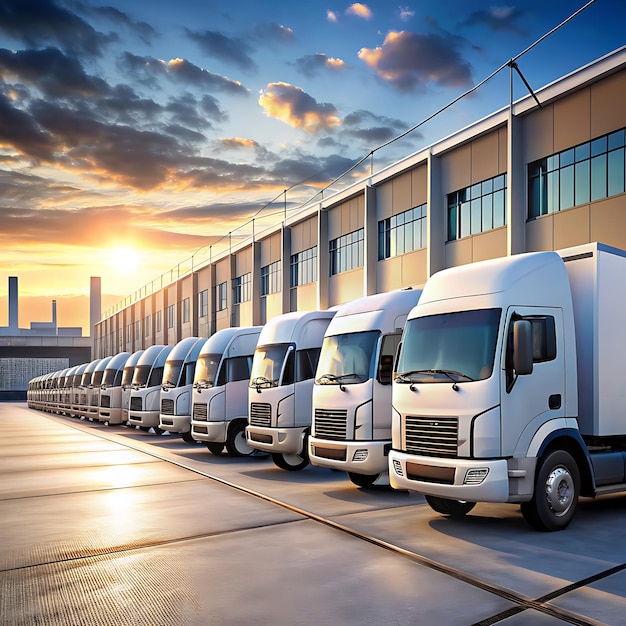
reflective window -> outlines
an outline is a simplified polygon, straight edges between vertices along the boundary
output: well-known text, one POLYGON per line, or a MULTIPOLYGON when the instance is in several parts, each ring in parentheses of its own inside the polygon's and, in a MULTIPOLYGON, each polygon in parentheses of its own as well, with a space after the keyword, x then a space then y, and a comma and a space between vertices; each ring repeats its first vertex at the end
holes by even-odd
POLYGON ((260 295, 265 296, 273 293, 277 293, 281 291, 281 261, 279 260, 261 268, 261 274, 260 295))
POLYGON ((449 194, 448 195, 448 241, 454 240, 498 228, 506 224, 506 200, 507 178, 506 173, 497 176, 449 194))
POLYGON ((626 131, 622 129, 528 164, 529 211, 528 218, 533 218, 623 193, 626 189, 625 184, 626 172, 625 165, 626 131))
POLYGON ((237 304, 251 300, 251 273, 247 273, 239 277, 233 279, 233 303, 237 304))
POLYGON ((426 246, 426 227, 427 205, 423 204, 386 219, 379 221, 378 226, 379 237, 378 258, 380 260, 406 253, 426 246))
POLYGON ((364 266, 364 229, 362 228, 334 239, 329 242, 329 250, 330 260, 329 273, 331 276, 346 271, 364 266))
POLYGON ((290 287, 292 288, 317 281, 317 246, 315 246, 291 256, 290 265, 290 287))

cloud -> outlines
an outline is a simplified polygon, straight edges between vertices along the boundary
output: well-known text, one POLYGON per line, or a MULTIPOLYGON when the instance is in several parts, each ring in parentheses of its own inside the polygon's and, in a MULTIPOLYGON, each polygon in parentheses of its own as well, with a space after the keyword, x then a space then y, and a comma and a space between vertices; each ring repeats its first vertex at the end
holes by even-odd
POLYGON ((0 92, 0 144, 5 148, 11 147, 20 154, 39 161, 52 161, 54 155, 55 143, 49 133, 44 130, 26 113, 14 107, 10 101, 0 92))
POLYGON ((12 39, 37 48, 51 43, 69 51, 96 56, 101 56, 105 45, 119 38, 113 33, 105 35, 97 31, 80 17, 62 6, 54 0, 1 0, 0 5, 0 32, 12 39))
POLYGON ((110 6, 102 7, 88 7, 84 5, 83 8, 91 12, 112 22, 117 26, 125 27, 133 33, 137 34, 142 41, 148 45, 152 43, 153 39, 157 37, 157 33, 151 25, 146 22, 134 22, 124 13, 118 9, 110 6))
POLYGON ((329 10, 328 9, 326 13, 327 17, 327 21, 335 23, 338 22, 338 16, 336 12, 329 10))
POLYGON ((345 12, 348 15, 353 15, 365 19, 369 20, 373 17, 373 13, 370 8, 366 5, 361 3, 354 3, 348 7, 345 12))
POLYGON ((307 77, 312 77, 316 75, 321 71, 326 71, 337 72, 346 68, 346 64, 342 59, 330 57, 323 53, 318 53, 311 55, 307 55, 298 59, 294 63, 295 67, 307 77))
POLYGON ((91 97, 108 93, 110 88, 105 81, 99 78, 87 75, 79 61, 74 57, 65 54, 57 48, 47 48, 38 50, 32 50, 11 51, 4 49, 0 49, 0 77, 8 82, 13 79, 36 88, 43 94, 53 97, 78 96, 91 97))
POLYGON ((186 28, 186 32, 190 39, 196 42, 205 54, 222 62, 234 65, 245 71, 256 71, 257 66, 249 54, 252 52, 251 47, 246 40, 236 37, 230 37, 216 31, 192 31, 186 28))
POLYGON ((300 128, 310 133, 314 133, 331 128, 340 124, 336 108, 330 103, 318 103, 315 99, 300 88, 285 82, 275 82, 267 85, 266 89, 262 91, 258 101, 267 116, 280 120, 295 128, 300 128))
POLYGON ((292 29, 281 24, 271 22, 273 23, 264 23, 256 25, 253 30, 255 38, 257 39, 259 43, 277 42, 282 43, 292 43, 296 38, 292 29))
POLYGON ((399 92, 412 92, 430 83, 452 87, 467 86, 471 84, 471 66, 463 61, 456 47, 458 42, 451 36, 432 34, 425 35, 406 31, 391 31, 386 35, 383 45, 373 49, 363 48, 358 53, 359 58, 376 71, 380 78, 388 82, 399 92))
MULTIPOLYGON (((340 134, 340 138, 344 140, 349 140, 353 143, 355 139, 370 148, 376 147, 392 139, 407 130, 408 126, 400 120, 391 118, 384 116, 379 116, 366 110, 358 110, 344 117, 340 134)), ((415 137, 420 137, 419 133, 415 133, 415 137)))
POLYGON ((415 15, 415 11, 411 10, 407 7, 400 6, 399 8, 399 12, 401 21, 406 22, 413 18, 415 15))
POLYGON ((486 10, 479 10, 471 13, 467 19, 462 22, 461 26, 485 26, 489 29, 495 32, 513 32, 523 36, 527 35, 527 31, 523 30, 516 22, 525 14, 518 7, 512 6, 493 6, 486 10))
POLYGON ((171 79, 202 90, 208 89, 220 91, 236 95, 248 95, 248 91, 241 83, 210 72, 184 59, 172 59, 168 62, 148 56, 139 56, 126 52, 120 58, 118 64, 120 68, 146 84, 154 84, 157 78, 165 76, 171 79))

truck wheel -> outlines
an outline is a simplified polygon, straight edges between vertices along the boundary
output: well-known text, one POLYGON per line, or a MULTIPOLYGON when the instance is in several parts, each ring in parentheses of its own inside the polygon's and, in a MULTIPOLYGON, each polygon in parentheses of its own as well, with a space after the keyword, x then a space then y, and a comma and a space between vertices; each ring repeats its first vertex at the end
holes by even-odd
POLYGON ((561 450, 551 451, 543 460, 536 475, 534 494, 531 500, 521 504, 521 513, 528 524, 537 530, 544 531, 555 531, 565 529, 570 522, 576 510, 580 488, 580 477, 577 465, 570 454, 561 450))
POLYGON ((241 457, 255 455, 253 454, 257 451, 249 445, 246 439, 246 435, 245 431, 246 423, 242 421, 232 423, 228 431, 226 444, 226 449, 231 456, 241 457))
POLYGON ((191 431, 189 431, 181 433, 181 437, 185 443, 196 443, 196 441, 193 437, 191 431))
POLYGON ((206 441, 205 444, 207 448, 213 455, 220 456, 224 453, 224 444, 219 442, 210 442, 206 441))
POLYGON ((353 484, 359 487, 368 488, 373 487, 375 482, 380 476, 380 474, 371 475, 359 474, 361 473, 348 472, 348 476, 353 484))
POLYGON ((462 501, 427 495, 425 497, 427 502, 433 510, 441 514, 457 518, 463 517, 475 507, 476 502, 462 501))
POLYGON ((300 454, 292 454, 272 453, 271 456, 275 465, 284 470, 291 471, 298 471, 304 469, 309 463, 308 455, 305 451, 300 454))

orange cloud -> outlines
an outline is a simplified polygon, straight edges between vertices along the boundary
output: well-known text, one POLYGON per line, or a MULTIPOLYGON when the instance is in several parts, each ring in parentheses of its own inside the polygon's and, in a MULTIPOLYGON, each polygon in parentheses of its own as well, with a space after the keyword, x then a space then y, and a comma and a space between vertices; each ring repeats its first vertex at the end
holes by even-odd
POLYGON ((354 3, 346 9, 346 14, 350 14, 365 19, 370 19, 373 17, 373 13, 370 8, 366 5, 361 3, 354 3))
POLYGON ((322 131, 340 125, 340 120, 334 105, 327 103, 319 103, 302 89, 288 83, 280 82, 267 84, 266 89, 262 91, 258 101, 267 116, 280 120, 295 128, 300 128, 311 133, 322 131))

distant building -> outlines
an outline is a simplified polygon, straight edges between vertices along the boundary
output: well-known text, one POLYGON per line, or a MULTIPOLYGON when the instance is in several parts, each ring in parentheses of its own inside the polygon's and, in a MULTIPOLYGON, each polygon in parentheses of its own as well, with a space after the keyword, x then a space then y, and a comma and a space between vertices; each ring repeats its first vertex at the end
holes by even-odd
MULTIPOLYGON (((19 328, 18 318, 19 302, 17 277, 9 277, 8 286, 8 326, 0 328, 0 401, 25 399, 29 380, 37 376, 87 362, 92 360, 92 341, 90 336, 83 337, 81 327, 59 327, 57 323, 56 301, 52 300, 52 319, 48 322, 31 322, 28 329, 19 328)), ((91 303, 91 329, 99 316, 100 298, 100 278, 92 278, 90 299, 91 303)))

